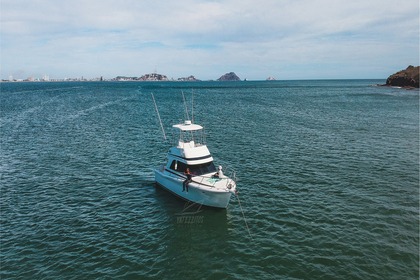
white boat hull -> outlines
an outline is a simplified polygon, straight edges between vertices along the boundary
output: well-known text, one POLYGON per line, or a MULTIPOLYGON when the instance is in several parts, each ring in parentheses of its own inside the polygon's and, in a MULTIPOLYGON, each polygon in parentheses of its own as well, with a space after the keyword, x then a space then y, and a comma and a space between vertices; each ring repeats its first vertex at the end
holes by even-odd
POLYGON ((223 208, 227 208, 233 191, 234 189, 230 190, 213 187, 194 181, 188 184, 188 192, 183 190, 183 186, 184 178, 183 178, 166 173, 159 169, 155 169, 155 179, 158 184, 169 191, 178 196, 186 200, 199 204, 212 207, 223 208))

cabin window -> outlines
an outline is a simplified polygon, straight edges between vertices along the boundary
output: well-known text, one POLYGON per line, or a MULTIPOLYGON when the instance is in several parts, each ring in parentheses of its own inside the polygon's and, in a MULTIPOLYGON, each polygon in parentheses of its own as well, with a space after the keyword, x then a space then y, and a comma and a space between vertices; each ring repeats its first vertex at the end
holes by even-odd
POLYGON ((185 172, 187 165, 185 163, 175 160, 171 163, 170 169, 180 172, 185 172))
POLYGON ((214 173, 217 171, 215 166, 213 162, 203 163, 204 164, 191 165, 187 165, 183 162, 175 160, 173 160, 171 164, 170 169, 182 173, 184 173, 187 167, 189 168, 191 173, 196 176, 202 175, 205 174, 214 173))
POLYGON ((205 163, 196 165, 190 165, 188 166, 190 170, 193 175, 200 175, 212 173, 216 172, 216 167, 215 167, 213 162, 207 162, 209 163, 205 163))

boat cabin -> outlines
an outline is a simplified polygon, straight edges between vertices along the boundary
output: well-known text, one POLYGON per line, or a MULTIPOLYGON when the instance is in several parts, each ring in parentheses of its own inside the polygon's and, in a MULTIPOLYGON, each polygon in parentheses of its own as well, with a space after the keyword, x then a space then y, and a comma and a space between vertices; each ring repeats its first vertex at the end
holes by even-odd
POLYGON ((168 155, 168 164, 167 168, 172 171, 175 171, 183 174, 188 167, 193 176, 197 176, 216 172, 216 167, 214 166, 213 159, 205 143, 203 128, 202 126, 195 124, 188 120, 181 124, 172 125, 178 132, 179 136, 177 140, 177 145, 169 150, 168 155))

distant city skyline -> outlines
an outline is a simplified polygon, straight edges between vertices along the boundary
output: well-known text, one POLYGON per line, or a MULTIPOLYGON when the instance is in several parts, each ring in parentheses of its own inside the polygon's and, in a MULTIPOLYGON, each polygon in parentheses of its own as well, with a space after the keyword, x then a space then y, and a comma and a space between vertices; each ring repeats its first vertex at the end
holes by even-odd
POLYGON ((203 0, 153 1, 126 0, 122 1, 100 0, 51 1, 0 0, 1 8, 0 13, 0 72, 2 80, 37 78, 60 79, 77 77, 110 79, 119 76, 139 76, 154 72, 166 75, 170 80, 192 75, 201 80, 215 80, 225 73, 234 71, 241 79, 262 80, 271 77, 278 79, 333 79, 384 78, 411 65, 419 65, 419 0, 390 1, 372 0, 368 1, 314 0, 281 1, 273 0, 252 1, 246 0, 207 1, 203 0))

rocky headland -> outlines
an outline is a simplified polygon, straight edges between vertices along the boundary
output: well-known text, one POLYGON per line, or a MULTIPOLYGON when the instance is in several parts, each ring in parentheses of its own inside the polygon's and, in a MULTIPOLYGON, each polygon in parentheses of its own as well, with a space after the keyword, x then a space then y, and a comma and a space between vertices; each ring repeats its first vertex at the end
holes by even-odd
POLYGON ((389 76, 386 82, 385 86, 392 86, 408 88, 419 88, 420 66, 415 67, 410 65, 404 70, 398 72, 389 76))
POLYGON ((218 79, 216 80, 219 81, 238 81, 242 80, 233 72, 230 72, 228 73, 227 73, 223 75, 218 79))

